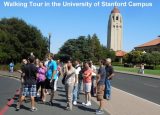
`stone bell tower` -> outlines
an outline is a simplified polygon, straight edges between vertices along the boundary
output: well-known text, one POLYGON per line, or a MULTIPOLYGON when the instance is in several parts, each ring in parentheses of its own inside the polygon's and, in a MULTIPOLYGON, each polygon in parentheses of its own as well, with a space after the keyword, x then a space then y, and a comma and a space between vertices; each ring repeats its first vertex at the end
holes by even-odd
POLYGON ((111 12, 108 23, 108 27, 107 42, 107 48, 109 49, 113 49, 111 50, 117 51, 122 50, 122 48, 123 44, 122 46, 123 38, 123 22, 122 15, 120 13, 119 9, 116 7, 114 7, 114 8, 111 12))

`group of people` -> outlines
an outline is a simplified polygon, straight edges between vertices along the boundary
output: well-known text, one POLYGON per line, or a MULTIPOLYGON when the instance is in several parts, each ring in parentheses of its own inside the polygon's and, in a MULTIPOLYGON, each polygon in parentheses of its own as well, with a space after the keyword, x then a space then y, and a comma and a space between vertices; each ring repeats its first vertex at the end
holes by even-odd
POLYGON ((35 97, 37 97, 38 90, 40 89, 40 95, 41 101, 45 103, 46 101, 46 94, 49 90, 50 88, 50 96, 49 103, 52 107, 54 104, 53 100, 57 87, 57 82, 59 77, 62 76, 62 84, 64 84, 66 95, 67 104, 66 105, 66 110, 71 111, 72 111, 72 107, 73 105, 77 105, 77 100, 79 99, 79 95, 82 91, 83 92, 85 96, 85 102, 81 103, 85 106, 91 106, 91 96, 96 96, 98 101, 100 102, 99 108, 96 110, 96 114, 103 114, 104 102, 104 98, 108 99, 108 101, 111 97, 111 85, 110 81, 114 75, 114 71, 111 64, 111 59, 109 58, 100 61, 100 64, 98 70, 97 70, 96 66, 93 65, 92 61, 88 61, 81 63, 77 60, 67 60, 67 62, 63 64, 60 64, 60 60, 56 61, 54 59, 54 55, 50 52, 47 57, 48 60, 44 62, 37 59, 36 60, 34 56, 30 56, 27 60, 23 58, 23 64, 20 71, 21 75, 21 80, 22 84, 21 93, 16 109, 18 112, 20 109, 20 107, 26 96, 30 96, 31 98, 31 111, 36 111, 37 109, 35 106, 35 97))

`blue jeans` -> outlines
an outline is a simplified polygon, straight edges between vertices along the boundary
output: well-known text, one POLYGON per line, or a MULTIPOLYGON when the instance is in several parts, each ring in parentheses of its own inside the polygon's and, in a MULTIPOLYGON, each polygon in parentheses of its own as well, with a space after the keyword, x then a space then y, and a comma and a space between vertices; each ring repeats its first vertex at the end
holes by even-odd
POLYGON ((92 96, 95 96, 96 92, 95 90, 96 84, 96 76, 92 76, 92 80, 91 93, 92 96))
POLYGON ((107 79, 105 81, 105 98, 110 99, 111 97, 111 81, 107 79))
POLYGON ((79 79, 78 88, 77 94, 79 99, 79 96, 81 92, 83 89, 81 88, 82 86, 83 79, 79 79))
POLYGON ((77 101, 78 88, 78 83, 75 87, 74 85, 73 92, 73 101, 77 101))

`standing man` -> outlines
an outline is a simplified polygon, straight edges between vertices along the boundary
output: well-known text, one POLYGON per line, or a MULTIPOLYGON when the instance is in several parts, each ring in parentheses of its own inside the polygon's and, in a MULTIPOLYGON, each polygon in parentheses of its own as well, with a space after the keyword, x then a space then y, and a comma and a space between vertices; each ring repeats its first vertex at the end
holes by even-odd
POLYGON ((104 102, 103 98, 104 94, 105 86, 106 72, 104 64, 105 64, 105 60, 102 60, 100 63, 100 67, 98 71, 97 78, 97 101, 101 102, 100 103, 99 107, 96 111, 96 114, 104 114, 104 110, 103 112, 104 106, 104 102))
POLYGON ((77 105, 77 99, 78 91, 78 87, 79 79, 78 81, 79 77, 79 74, 81 70, 81 65, 80 67, 79 61, 76 60, 75 63, 75 73, 76 75, 75 80, 75 84, 73 90, 73 105, 77 105))
POLYGON ((111 64, 111 60, 112 59, 108 58, 106 60, 106 65, 105 70, 106 68, 106 74, 105 87, 105 93, 104 97, 108 100, 110 100, 111 96, 111 82, 112 78, 114 75, 114 70, 111 64))
POLYGON ((96 96, 96 72, 97 74, 96 66, 92 64, 94 63, 91 61, 90 60, 89 65, 92 70, 92 80, 91 93, 92 96, 96 96))
POLYGON ((22 94, 20 98, 18 105, 17 103, 16 111, 19 111, 21 105, 26 96, 30 96, 31 98, 31 110, 32 112, 37 110, 37 108, 35 106, 35 102, 34 98, 36 97, 36 92, 37 94, 36 89, 36 83, 37 73, 37 69, 35 65, 34 64, 34 60, 35 60, 33 56, 30 56, 28 59, 28 65, 27 63, 24 67, 24 84, 22 94))
POLYGON ((56 61, 53 60, 54 56, 51 52, 48 56, 49 61, 47 67, 46 77, 45 86, 46 89, 51 89, 51 93, 50 100, 49 102, 52 107, 53 105, 53 100, 55 92, 54 85, 55 87, 54 83, 55 85, 55 80, 56 80, 58 76, 57 75, 57 65, 56 61))
POLYGON ((65 66, 64 70, 65 69, 64 71, 66 72, 64 74, 66 75, 65 80, 65 85, 66 95, 67 105, 66 110, 71 111, 72 111, 72 102, 73 92, 73 88, 75 85, 75 80, 76 74, 75 73, 75 69, 72 65, 72 62, 69 60, 65 66))

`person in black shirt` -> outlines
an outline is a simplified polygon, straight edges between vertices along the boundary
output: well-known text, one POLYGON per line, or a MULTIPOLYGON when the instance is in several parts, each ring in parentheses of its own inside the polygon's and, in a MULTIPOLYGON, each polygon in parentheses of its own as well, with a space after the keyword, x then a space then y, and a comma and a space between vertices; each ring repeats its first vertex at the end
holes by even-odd
POLYGON ((114 70, 111 64, 111 60, 112 59, 108 58, 106 60, 106 65, 105 70, 106 68, 106 74, 105 87, 105 93, 104 97, 108 100, 110 100, 111 96, 111 80, 114 75, 114 70))
POLYGON ((31 55, 28 59, 28 64, 25 65, 23 69, 24 73, 24 78, 23 76, 24 80, 24 84, 23 88, 22 95, 20 98, 18 105, 17 103, 16 111, 19 111, 20 107, 20 105, 21 105, 23 101, 26 96, 30 96, 31 98, 31 111, 36 111, 37 109, 35 106, 35 102, 34 98, 36 97, 36 83, 37 73, 37 69, 35 65, 34 64, 34 57, 32 56, 31 55))

